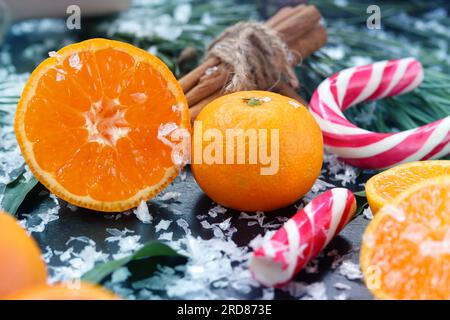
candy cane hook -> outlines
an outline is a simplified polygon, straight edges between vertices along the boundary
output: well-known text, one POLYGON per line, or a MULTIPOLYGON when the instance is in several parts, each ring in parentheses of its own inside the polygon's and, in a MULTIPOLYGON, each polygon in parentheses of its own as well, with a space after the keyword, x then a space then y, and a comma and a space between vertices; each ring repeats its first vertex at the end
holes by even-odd
POLYGON ((450 153, 450 116, 418 128, 394 133, 381 133, 373 132, 360 128, 348 121, 342 112, 352 106, 365 101, 375 100, 408 92, 417 87, 423 81, 423 70, 420 62, 412 58, 404 58, 396 60, 383 61, 368 65, 343 70, 324 80, 315 91, 310 102, 310 110, 322 129, 325 144, 328 150, 337 155, 344 161, 355 166, 370 169, 380 169, 412 161, 437 158, 445 156, 450 153))
POLYGON ((341 231, 354 215, 356 208, 355 198, 350 190, 343 188, 334 188, 323 193, 314 199, 284 224, 273 236, 254 251, 251 257, 249 267, 252 274, 256 280, 266 286, 281 286, 289 281, 312 259, 317 256, 324 247, 341 231))

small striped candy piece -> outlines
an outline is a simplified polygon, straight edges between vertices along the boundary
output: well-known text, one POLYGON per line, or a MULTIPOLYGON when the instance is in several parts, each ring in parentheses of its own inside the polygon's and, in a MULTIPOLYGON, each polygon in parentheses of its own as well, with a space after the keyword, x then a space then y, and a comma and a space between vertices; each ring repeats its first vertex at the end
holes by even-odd
POLYGON ((352 192, 344 188, 335 188, 325 192, 317 197, 285 223, 273 236, 253 252, 250 261, 250 270, 256 280, 262 284, 270 287, 274 286, 279 287, 291 280, 297 272, 301 270, 310 260, 317 256, 320 252, 343 228, 349 222, 356 210, 356 201, 352 192))
POLYGON ((417 87, 423 81, 423 70, 420 62, 412 58, 405 58, 396 60, 383 61, 368 65, 346 69, 324 80, 315 91, 310 102, 310 110, 321 128, 324 136, 324 142, 328 150, 337 155, 345 162, 358 167, 370 169, 381 169, 412 161, 439 158, 445 156, 450 153, 450 116, 415 129, 393 133, 376 133, 358 127, 347 120, 342 112, 348 108, 363 101, 375 100, 408 92, 417 87))

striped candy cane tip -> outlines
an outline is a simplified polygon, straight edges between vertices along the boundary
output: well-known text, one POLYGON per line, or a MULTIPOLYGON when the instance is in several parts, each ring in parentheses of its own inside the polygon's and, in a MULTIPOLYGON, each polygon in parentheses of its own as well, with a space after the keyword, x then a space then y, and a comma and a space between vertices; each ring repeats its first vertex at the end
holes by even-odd
POLYGON ((321 128, 324 136, 324 143, 328 151, 338 155, 340 159, 355 166, 370 169, 383 169, 406 162, 436 158, 449 155, 450 143, 450 116, 415 129, 393 133, 376 133, 358 127, 347 120, 343 113, 344 110, 356 104, 366 101, 375 100, 408 92, 414 89, 422 82, 424 75, 423 69, 419 61, 413 58, 405 58, 378 62, 369 65, 356 67, 343 70, 324 80, 315 91, 310 102, 310 110, 321 128))
POLYGON ((254 278, 263 285, 270 287, 274 286, 278 287, 283 285, 289 281, 335 237, 345 226, 350 220, 356 211, 356 203, 354 195, 350 190, 343 188, 334 188, 323 193, 314 199, 306 206, 300 210, 290 219, 268 240, 263 243, 260 247, 255 249, 250 259, 249 268, 254 278))

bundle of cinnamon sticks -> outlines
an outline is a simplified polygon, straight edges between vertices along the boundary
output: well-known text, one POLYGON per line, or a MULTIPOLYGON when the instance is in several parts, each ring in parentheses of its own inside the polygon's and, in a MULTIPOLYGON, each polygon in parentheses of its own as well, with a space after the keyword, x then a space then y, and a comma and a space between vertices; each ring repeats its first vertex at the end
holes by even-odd
MULTIPOLYGON (((265 22, 265 25, 277 31, 282 40, 285 42, 293 56, 292 64, 295 65, 308 56, 325 45, 327 38, 326 30, 321 23, 321 14, 315 6, 302 4, 294 7, 285 7, 281 9, 273 16, 265 22)), ((231 71, 228 67, 217 58, 213 57, 208 59, 189 73, 182 77, 179 81, 186 95, 191 113, 191 119, 194 120, 197 115, 205 105, 223 94, 223 89, 226 85, 230 77, 231 71)), ((273 90, 277 92, 295 99, 301 100, 293 88, 281 81, 273 90)))

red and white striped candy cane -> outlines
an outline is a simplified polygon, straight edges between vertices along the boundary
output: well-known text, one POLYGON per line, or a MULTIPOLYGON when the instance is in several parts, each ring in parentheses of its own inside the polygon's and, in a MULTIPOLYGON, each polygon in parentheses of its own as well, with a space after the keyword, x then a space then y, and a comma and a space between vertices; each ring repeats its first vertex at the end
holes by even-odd
POLYGON ((342 229, 350 220, 356 210, 356 201, 352 192, 344 188, 335 188, 325 192, 317 197, 285 223, 273 236, 254 251, 250 260, 250 270, 256 280, 266 286, 280 286, 286 283, 325 247, 342 229))
POLYGON ((383 61, 368 65, 343 70, 324 80, 315 91, 310 102, 310 110, 323 131, 324 142, 329 151, 339 156, 343 161, 358 167, 374 169, 380 169, 411 161, 437 158, 442 157, 450 153, 450 116, 415 129, 393 133, 378 133, 365 130, 356 126, 347 120, 343 113, 345 109, 362 102, 396 95, 411 91, 419 85, 423 78, 423 70, 420 62, 412 58, 404 58, 396 60, 383 61))

